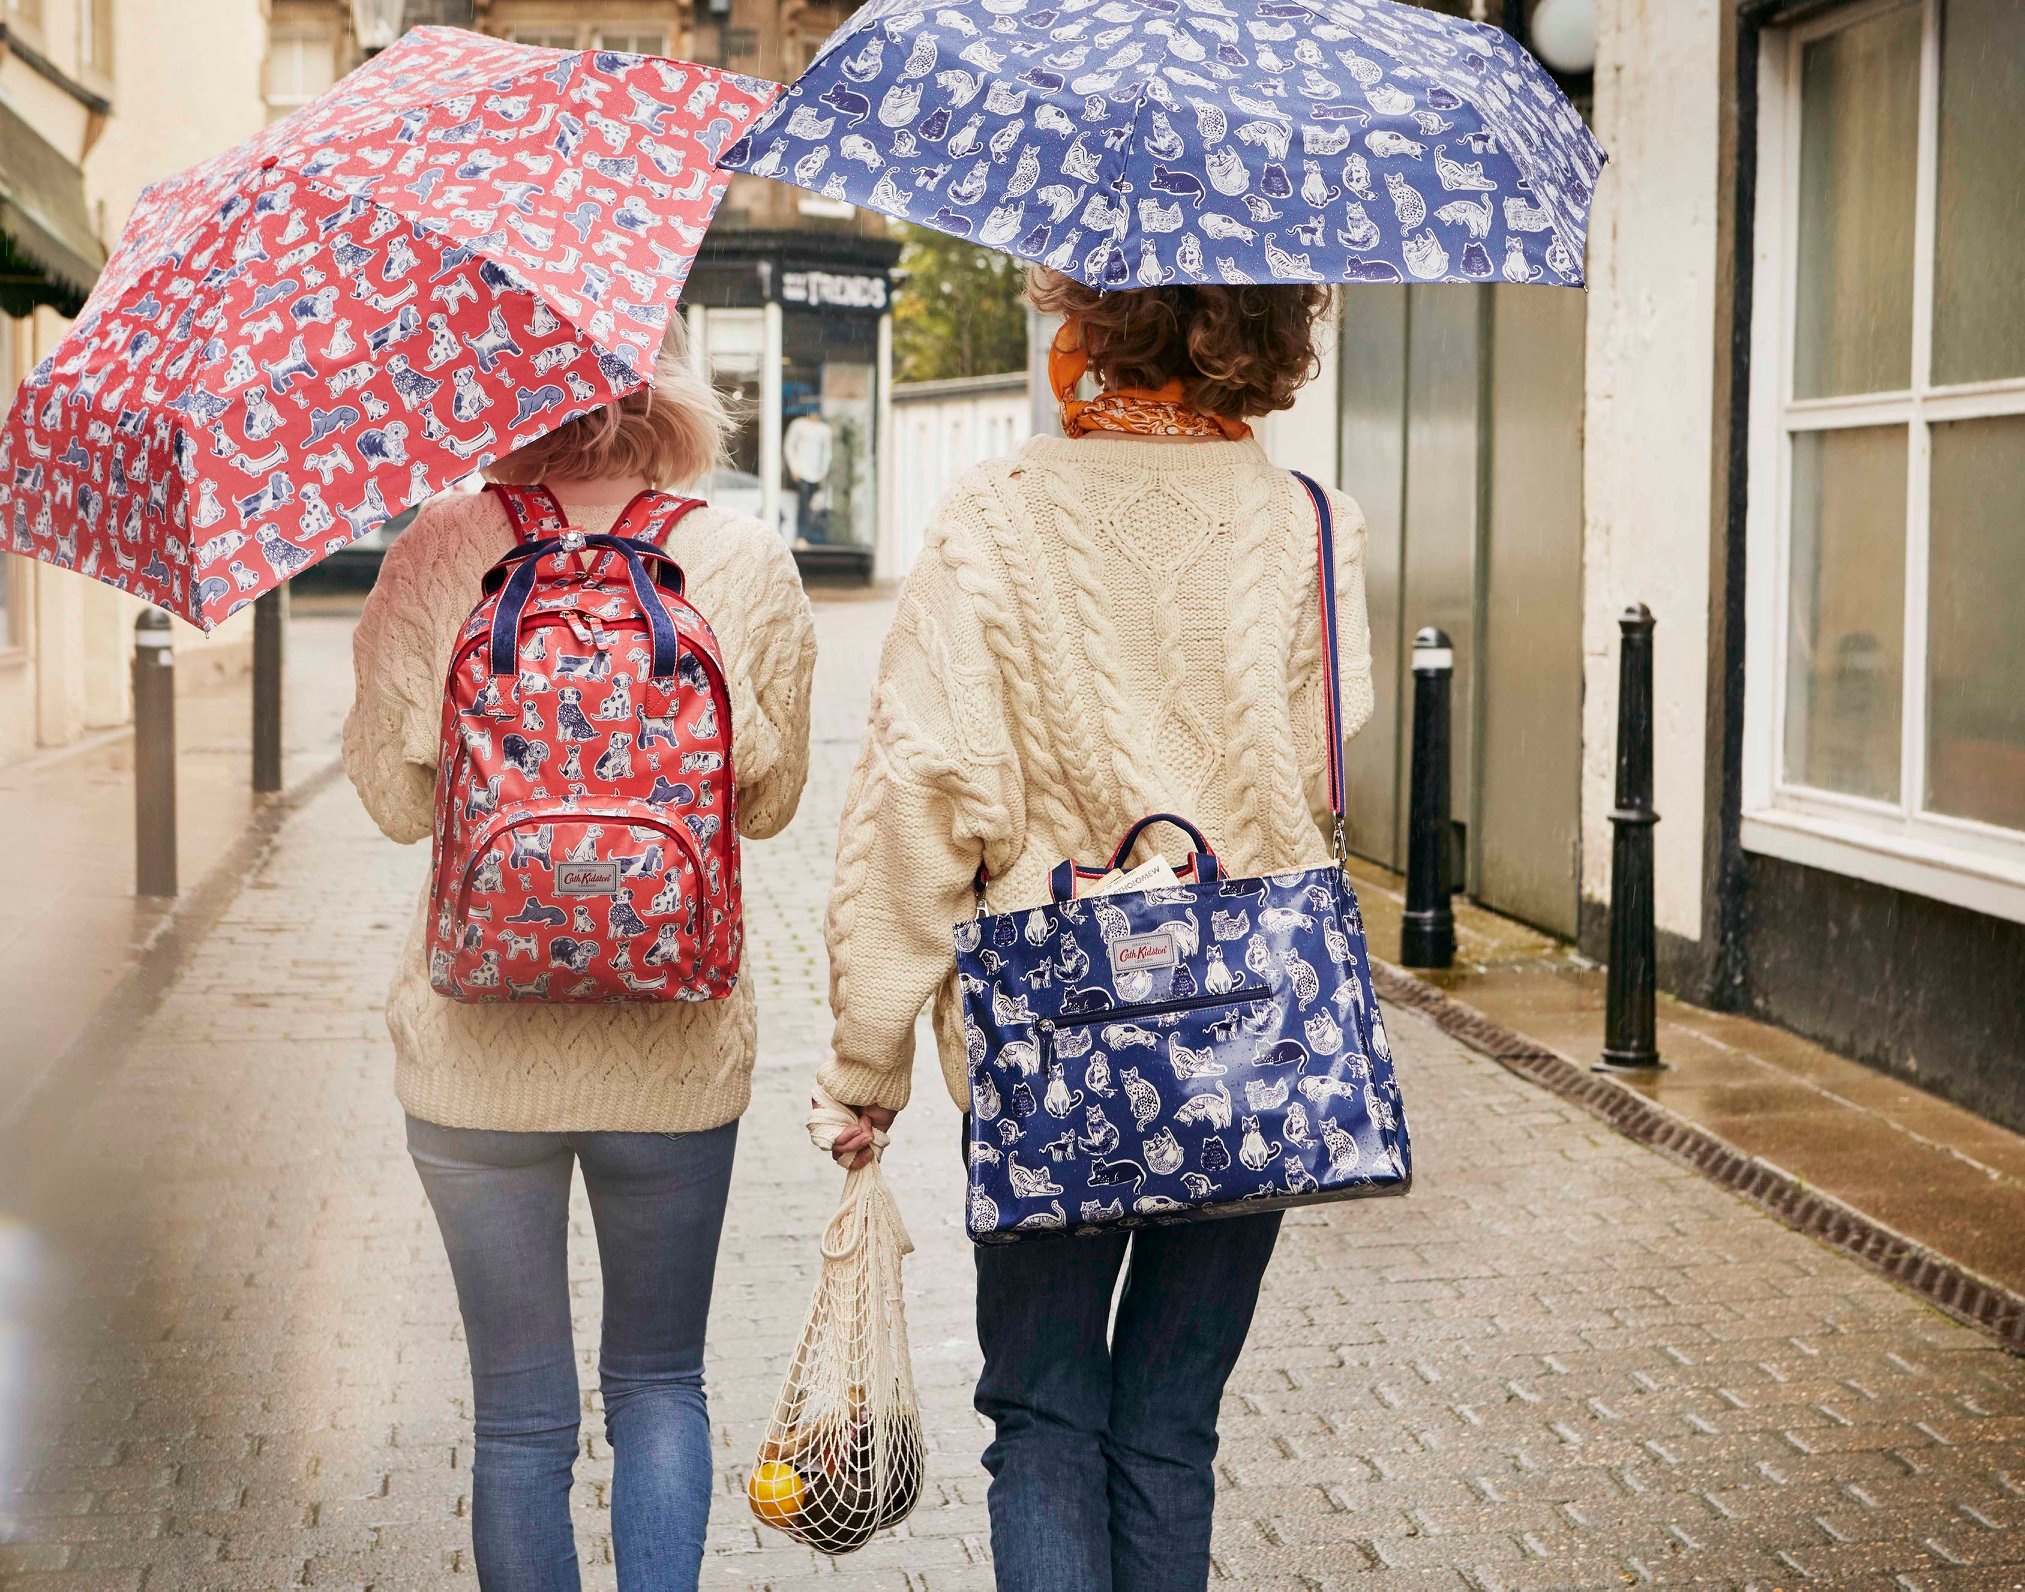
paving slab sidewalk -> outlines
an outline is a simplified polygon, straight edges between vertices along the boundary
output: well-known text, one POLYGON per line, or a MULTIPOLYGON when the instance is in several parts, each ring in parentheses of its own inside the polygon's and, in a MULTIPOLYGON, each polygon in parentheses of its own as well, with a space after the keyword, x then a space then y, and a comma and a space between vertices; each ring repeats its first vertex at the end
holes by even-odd
MULTIPOLYGON (((6 840, 9 895, 17 905, 0 923, 0 1123, 12 1118, 176 914, 171 904, 135 898, 133 735, 125 728, 0 769, 0 836, 6 840)), ((177 705, 180 900, 187 904, 244 835, 259 808, 251 789, 250 683, 244 677, 182 694, 177 705)), ((294 784, 329 766, 336 754, 338 730, 352 695, 349 614, 297 610, 289 628, 284 725, 284 782, 294 784)))
MULTIPOLYGON (((1771 1024, 1660 997, 1657 1042, 1666 1067, 1648 1076, 1616 1074, 1617 1082, 1732 1145, 2013 1294, 2025 1294, 2025 1137, 1900 1078, 1846 1058, 1771 1024)), ((1605 973, 1560 941, 1470 905, 1458 905, 1456 965, 1415 975, 1505 1026, 1585 1066, 1601 1055, 1605 973)), ((1376 955, 1397 957, 1403 895, 1400 877, 1361 863, 1353 869, 1376 955)))
MULTIPOLYGON (((2025 1363, 1402 1011, 1393 1022, 1422 1178, 1411 1198, 1318 1208, 1292 1216, 1224 1411, 1216 1583, 1269 1592, 1374 1587, 1512 1588, 1668 1584, 2007 1587, 2025 1582, 2025 1363)), ((0 1578, 13 1592, 468 1585, 468 1374, 441 1245, 402 1148, 379 1001, 424 862, 381 840, 340 786, 297 813, 100 1092, 37 1152, 35 1197, 13 1239, 15 1293, 34 1328, 36 1441, 0 1492, 0 1578)), ((825 604, 815 774, 800 818, 748 861, 763 1042, 713 1307, 710 1354, 718 1475, 706 1587, 979 1589, 991 1586, 979 1423, 967 1400, 977 1361, 952 1114, 927 1075, 888 1161, 918 1249, 907 1270, 910 1321, 931 1449, 926 1497, 903 1531, 833 1564, 754 1524, 741 1490, 813 1281, 815 1238, 840 1182, 802 1135, 807 1086, 825 1034, 820 917, 836 823, 882 611, 825 604)), ((572 1255, 586 1408, 577 1514, 588 1587, 610 1588, 609 1470, 594 1393, 598 1276, 586 1207, 577 1201, 572 1255)))

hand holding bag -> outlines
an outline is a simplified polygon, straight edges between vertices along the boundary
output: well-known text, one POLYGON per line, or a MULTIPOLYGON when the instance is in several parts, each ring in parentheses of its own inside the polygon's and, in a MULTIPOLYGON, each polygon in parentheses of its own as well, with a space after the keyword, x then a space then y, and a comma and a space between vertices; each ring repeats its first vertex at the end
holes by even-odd
POLYGON ((1331 512, 1322 489, 1299 476, 1316 509, 1334 853, 1332 865, 1241 879, 1226 878, 1204 834, 1178 815, 1151 814, 1129 829, 1109 865, 1120 867, 1147 826, 1168 823, 1188 835, 1192 851, 1174 886, 1076 899, 1076 884, 1110 871, 1065 861, 1052 872, 1050 905, 1001 915, 981 912, 954 929, 971 1078, 967 1231, 979 1243, 1243 1214, 1335 1199, 1407 1192, 1411 1182, 1410 1143, 1387 1038, 1371 984, 1363 923, 1344 867, 1346 814, 1331 512))
MULTIPOLYGON (((757 1518, 832 1557, 854 1551, 909 1514, 918 1499, 923 1478, 923 1444, 918 1398, 913 1384, 902 1293, 902 1259, 913 1247, 876 1159, 847 1174, 842 1202, 823 1234, 821 1276, 801 1338, 748 1483, 748 1500, 757 1518)), ((827 1151, 840 1133, 856 1124, 856 1114, 820 1091, 808 1128, 818 1148, 827 1151)), ((875 1155, 885 1147, 886 1134, 874 1134, 875 1155)))

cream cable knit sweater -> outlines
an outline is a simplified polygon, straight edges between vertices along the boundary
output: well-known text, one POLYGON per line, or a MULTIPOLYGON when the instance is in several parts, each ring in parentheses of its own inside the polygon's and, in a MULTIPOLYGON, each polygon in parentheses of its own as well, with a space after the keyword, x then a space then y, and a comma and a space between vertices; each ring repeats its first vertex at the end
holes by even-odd
MULTIPOLYGON (((465 1005, 435 995, 426 977, 424 901, 418 905, 388 1000, 399 1101, 416 1117, 444 1125, 520 1131, 700 1131, 733 1119, 746 1109, 756 1044, 755 1002, 750 979, 723 1001, 594 1007, 465 1005)), ((343 732, 346 769, 370 814, 388 836, 407 845, 432 833, 443 681, 456 633, 479 597, 482 575, 514 542, 504 511, 487 495, 432 504, 392 546, 354 635, 357 697, 343 732)), ((793 818, 807 774, 809 692, 815 654, 812 618, 791 554, 780 539, 748 519, 707 508, 691 512, 669 539, 692 598, 717 633, 730 683, 739 832, 748 839, 771 837, 793 818)), ((574 521, 593 531, 608 529, 620 506, 565 505, 574 521)))
MULTIPOLYGON (((1066 856, 1101 863, 1136 818, 1162 809, 1193 818, 1233 875, 1316 863, 1329 854, 1315 516, 1304 490, 1252 441, 1179 444, 1107 438, 1033 440, 1018 456, 973 470, 943 503, 904 590, 878 673, 868 734, 847 796, 827 925, 835 1040, 819 1080, 841 1101, 901 1108, 909 1098, 916 1017, 932 997, 944 1080, 960 1107, 968 1098, 950 926, 972 912, 971 878, 981 856, 991 868, 996 909, 1046 900, 1048 870, 1066 856)), ((1345 736, 1356 732, 1372 709, 1361 512, 1334 495, 1345 736)), ((1141 845, 1179 855, 1180 836, 1158 828, 1141 845)))

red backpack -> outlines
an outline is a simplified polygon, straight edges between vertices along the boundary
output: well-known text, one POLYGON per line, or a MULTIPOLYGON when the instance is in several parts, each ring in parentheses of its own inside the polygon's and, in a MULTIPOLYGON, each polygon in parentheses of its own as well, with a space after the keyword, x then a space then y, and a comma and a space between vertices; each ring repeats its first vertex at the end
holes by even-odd
POLYGON ((743 946, 729 692, 712 629, 683 595, 683 574, 661 546, 674 526, 699 503, 653 492, 636 496, 607 535, 575 529, 546 488, 494 486, 520 541, 484 578, 484 595, 460 633, 447 676, 437 788, 428 969, 434 990, 459 1001, 595 1002, 722 999, 734 987, 743 946))

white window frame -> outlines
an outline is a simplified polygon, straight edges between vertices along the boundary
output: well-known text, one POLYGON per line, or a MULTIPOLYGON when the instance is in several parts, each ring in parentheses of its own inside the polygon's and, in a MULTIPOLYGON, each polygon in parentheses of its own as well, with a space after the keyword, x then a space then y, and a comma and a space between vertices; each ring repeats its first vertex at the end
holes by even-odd
POLYGON ((77 55, 82 75, 98 82, 110 82, 113 76, 114 19, 112 13, 113 0, 77 0, 77 20, 78 32, 77 55))
POLYGON ((1748 850, 1953 903, 1981 913, 2025 923, 2025 833, 1925 810, 1930 426, 1948 421, 2025 414, 2025 378, 1937 386, 1930 383, 1938 135, 1940 0, 1867 0, 1761 35, 1758 173, 1755 226, 1746 596, 1745 725, 1741 843, 1748 850), (1922 18, 1915 204, 1911 386, 1901 392, 1794 400, 1793 385, 1802 56, 1806 43, 1864 19, 1909 6, 1922 18), (1904 426, 1908 433, 1905 589, 1899 799, 1878 801, 1791 783, 1782 770, 1787 678, 1793 433, 1868 425, 1904 426))
POLYGON ((311 102, 343 76, 339 41, 335 34, 310 27, 295 26, 279 29, 271 34, 262 82, 264 105, 276 116, 288 114, 311 102), (298 49, 309 45, 321 45, 329 51, 332 79, 324 88, 305 93, 272 94, 273 65, 284 48, 298 49))
POLYGON ((635 53, 665 58, 669 53, 668 28, 663 24, 644 22, 636 25, 617 25, 599 28, 596 34, 596 48, 603 50, 617 50, 621 53, 635 53), (607 42, 616 35, 633 41, 648 35, 658 36, 658 47, 645 51, 634 51, 629 44, 623 47, 607 42))
POLYGON ((582 49, 584 34, 582 27, 573 23, 536 24, 510 28, 507 36, 513 42, 549 48, 576 50, 582 49), (566 37, 571 42, 565 43, 559 42, 566 37))

